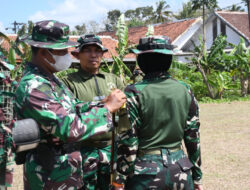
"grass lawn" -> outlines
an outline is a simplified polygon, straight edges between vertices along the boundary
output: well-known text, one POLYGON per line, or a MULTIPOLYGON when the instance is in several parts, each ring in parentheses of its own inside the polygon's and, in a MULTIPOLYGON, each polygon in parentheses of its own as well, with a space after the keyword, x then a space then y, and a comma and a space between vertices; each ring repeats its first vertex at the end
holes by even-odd
POLYGON ((202 166, 204 177, 203 181, 205 190, 216 190, 220 189, 225 190, 233 190, 237 189, 246 190, 250 190, 250 149, 249 151, 250 143, 250 100, 245 102, 238 102, 214 104, 200 104, 201 135, 202 166))
MULTIPOLYGON (((250 188, 250 145, 250 101, 243 101, 241 102, 223 103, 215 104, 217 103, 200 104, 201 135, 202 166, 204 176, 203 178, 204 190, 249 190, 250 188)), ((14 184, 13 188, 8 188, 11 190, 23 190, 22 181, 22 169, 18 166, 15 171, 14 184)))

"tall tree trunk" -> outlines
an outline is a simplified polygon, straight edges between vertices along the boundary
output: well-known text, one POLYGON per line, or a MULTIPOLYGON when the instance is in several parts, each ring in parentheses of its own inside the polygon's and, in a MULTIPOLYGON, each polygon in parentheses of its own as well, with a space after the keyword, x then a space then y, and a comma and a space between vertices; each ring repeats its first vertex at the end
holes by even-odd
POLYGON ((206 42, 205 29, 205 4, 203 0, 203 14, 202 12, 203 16, 203 37, 204 49, 206 49, 206 42))
POLYGON ((248 92, 249 82, 248 76, 244 76, 242 75, 240 76, 241 84, 241 94, 242 96, 246 96, 248 92))
POLYGON ((214 99, 215 97, 214 92, 213 94, 213 90, 211 86, 208 81, 206 74, 204 70, 200 64, 199 62, 197 66, 197 67, 203 78, 203 80, 205 83, 207 87, 209 95, 210 98, 214 99))

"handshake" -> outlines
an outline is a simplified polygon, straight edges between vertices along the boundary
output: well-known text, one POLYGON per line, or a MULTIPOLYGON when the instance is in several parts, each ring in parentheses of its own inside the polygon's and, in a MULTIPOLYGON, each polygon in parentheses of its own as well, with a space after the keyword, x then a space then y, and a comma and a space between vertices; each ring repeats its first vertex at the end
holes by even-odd
POLYGON ((118 89, 114 89, 109 95, 110 96, 108 96, 102 100, 102 104, 103 102, 105 106, 109 111, 109 112, 114 113, 120 109, 121 108, 125 108, 126 102, 126 96, 122 91, 118 89))

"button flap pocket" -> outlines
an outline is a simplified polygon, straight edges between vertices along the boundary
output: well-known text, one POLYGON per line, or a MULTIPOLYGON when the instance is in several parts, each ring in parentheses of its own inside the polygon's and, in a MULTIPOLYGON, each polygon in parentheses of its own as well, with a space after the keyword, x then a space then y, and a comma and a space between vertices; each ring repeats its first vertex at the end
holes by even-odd
POLYGON ((190 170, 193 166, 193 165, 187 157, 183 157, 185 158, 182 158, 179 160, 177 162, 180 167, 183 171, 187 171, 190 170))
POLYGON ((135 165, 134 169, 135 167, 134 174, 137 175, 143 175, 141 174, 148 175, 156 175, 157 173, 157 163, 148 162, 142 161, 137 161, 135 164, 135 165))

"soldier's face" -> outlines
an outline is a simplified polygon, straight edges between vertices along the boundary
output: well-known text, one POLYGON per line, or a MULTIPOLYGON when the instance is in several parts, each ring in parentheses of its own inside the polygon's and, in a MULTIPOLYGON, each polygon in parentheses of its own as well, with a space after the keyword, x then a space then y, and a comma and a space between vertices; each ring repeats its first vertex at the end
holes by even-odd
POLYGON ((79 54, 78 57, 80 61, 81 67, 81 68, 87 71, 96 70, 98 70, 100 66, 101 61, 103 54, 103 52, 101 48, 95 45, 88 45, 90 46, 83 47, 83 48, 79 54))

